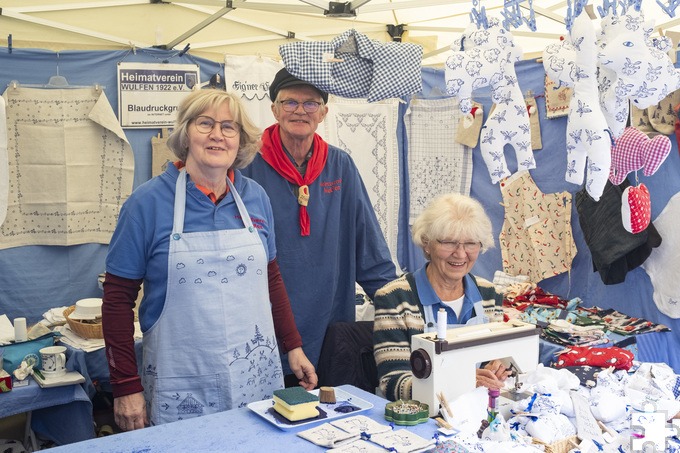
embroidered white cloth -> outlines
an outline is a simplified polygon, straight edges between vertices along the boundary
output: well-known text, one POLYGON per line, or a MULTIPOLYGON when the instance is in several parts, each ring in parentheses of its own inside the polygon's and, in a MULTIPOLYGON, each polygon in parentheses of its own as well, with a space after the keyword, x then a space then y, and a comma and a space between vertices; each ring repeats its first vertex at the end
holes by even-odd
POLYGON ((39 89, 20 87, 9 87, 3 95, 7 104, 9 185, 7 216, 0 230, 0 249, 28 245, 54 245, 67 246, 86 243, 108 244, 115 227, 121 206, 130 194, 133 186, 134 160, 132 150, 104 93, 93 89, 39 89))
POLYGON ((399 173, 399 156, 396 135, 398 108, 398 100, 394 99, 370 103, 363 99, 350 99, 333 96, 329 98, 329 111, 318 132, 327 142, 344 150, 350 154, 358 169, 364 182, 384 236, 385 236, 393 261, 398 267, 397 252, 398 219, 400 186, 399 173))
POLYGON ((412 225, 415 219, 429 202, 438 195, 451 192, 469 195, 472 176, 472 150, 456 142, 454 138, 461 115, 457 100, 452 98, 432 100, 413 98, 404 119, 408 143, 408 170, 410 189, 409 225, 412 225))
POLYGON ((0 97, 0 225, 2 225, 5 219, 7 211, 8 193, 9 189, 8 184, 8 167, 7 144, 7 133, 6 110, 4 98, 0 97))
POLYGON ((680 279, 680 230, 677 225, 680 214, 680 192, 669 200, 666 206, 653 223, 663 240, 660 246, 654 249, 649 257, 642 265, 649 276, 654 289, 653 299, 658 309, 667 316, 675 319, 680 318, 680 287, 678 283, 680 279))
POLYGON ((264 129, 275 122, 270 106, 273 100, 269 100, 269 87, 276 74, 284 65, 280 62, 259 56, 236 56, 230 55, 225 57, 225 72, 226 90, 239 95, 249 117, 260 129, 264 129))

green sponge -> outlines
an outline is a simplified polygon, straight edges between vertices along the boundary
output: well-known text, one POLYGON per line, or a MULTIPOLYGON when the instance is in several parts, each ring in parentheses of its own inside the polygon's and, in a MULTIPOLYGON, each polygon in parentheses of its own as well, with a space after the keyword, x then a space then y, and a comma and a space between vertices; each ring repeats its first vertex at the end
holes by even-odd
POLYGON ((276 390, 272 393, 277 397, 287 404, 291 406, 312 402, 317 402, 319 397, 309 392, 300 386, 295 386, 297 387, 293 387, 276 390))

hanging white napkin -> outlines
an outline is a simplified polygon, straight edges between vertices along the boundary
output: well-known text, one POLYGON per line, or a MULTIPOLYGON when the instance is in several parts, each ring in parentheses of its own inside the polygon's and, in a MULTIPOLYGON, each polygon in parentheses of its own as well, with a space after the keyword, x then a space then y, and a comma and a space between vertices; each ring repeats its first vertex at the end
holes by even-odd
POLYGON ((2 314, 4 315, 0 315, 0 345, 10 344, 14 339, 14 328, 12 323, 7 316, 8 315, 2 314))

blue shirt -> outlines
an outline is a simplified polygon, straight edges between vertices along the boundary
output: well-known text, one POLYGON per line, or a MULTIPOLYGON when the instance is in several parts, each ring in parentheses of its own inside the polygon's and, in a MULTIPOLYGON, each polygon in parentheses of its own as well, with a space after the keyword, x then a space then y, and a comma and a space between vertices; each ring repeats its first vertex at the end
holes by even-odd
MULTIPOLYGON (((139 186, 124 203, 110 244, 106 261, 106 272, 128 279, 144 279, 144 295, 139 308, 140 324, 143 332, 153 325, 162 312, 166 294, 169 239, 172 230, 175 188, 179 170, 173 165, 169 165, 165 172, 139 186)), ((228 193, 216 206, 188 177, 187 184, 186 209, 184 231, 190 232, 245 228, 232 195, 228 193)), ((269 262, 276 257, 275 233, 272 228, 273 216, 268 196, 256 182, 242 176, 239 171, 234 171, 234 185, 244 203, 264 245, 269 262)))
POLYGON ((447 313, 447 320, 448 324, 465 324, 473 315, 474 303, 484 300, 477 286, 472 280, 469 274, 466 274, 463 279, 464 289, 464 299, 459 318, 451 308, 443 303, 434 290, 426 274, 426 268, 429 263, 427 263, 413 273, 415 280, 418 297, 423 306, 428 305, 432 306, 433 313, 437 313, 440 308, 444 308, 447 313))
MULTIPOLYGON (((263 186, 271 200, 274 213, 278 261, 307 357, 316 367, 327 327, 332 322, 353 322, 355 318, 355 282, 359 283, 371 299, 377 289, 396 278, 396 270, 367 192, 359 173, 349 154, 336 147, 329 145, 327 163, 319 176, 309 187, 310 198, 307 208, 310 219, 310 236, 300 236, 299 205, 295 192, 296 186, 288 182, 259 156, 242 172, 263 186)), ((285 373, 291 371, 284 362, 285 373)))

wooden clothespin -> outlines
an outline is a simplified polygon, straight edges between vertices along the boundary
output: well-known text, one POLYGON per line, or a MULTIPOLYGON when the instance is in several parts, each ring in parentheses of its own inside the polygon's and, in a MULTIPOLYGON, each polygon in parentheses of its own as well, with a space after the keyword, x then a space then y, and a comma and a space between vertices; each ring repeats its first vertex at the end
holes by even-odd
POLYGON ((442 418, 441 417, 437 417, 433 419, 435 420, 435 421, 439 427, 447 429, 453 429, 451 425, 442 418))
POLYGON ((444 394, 440 391, 441 392, 437 393, 437 397, 439 401, 442 408, 442 415, 443 413, 445 419, 450 420, 450 418, 454 416, 453 415, 452 411, 444 394))

